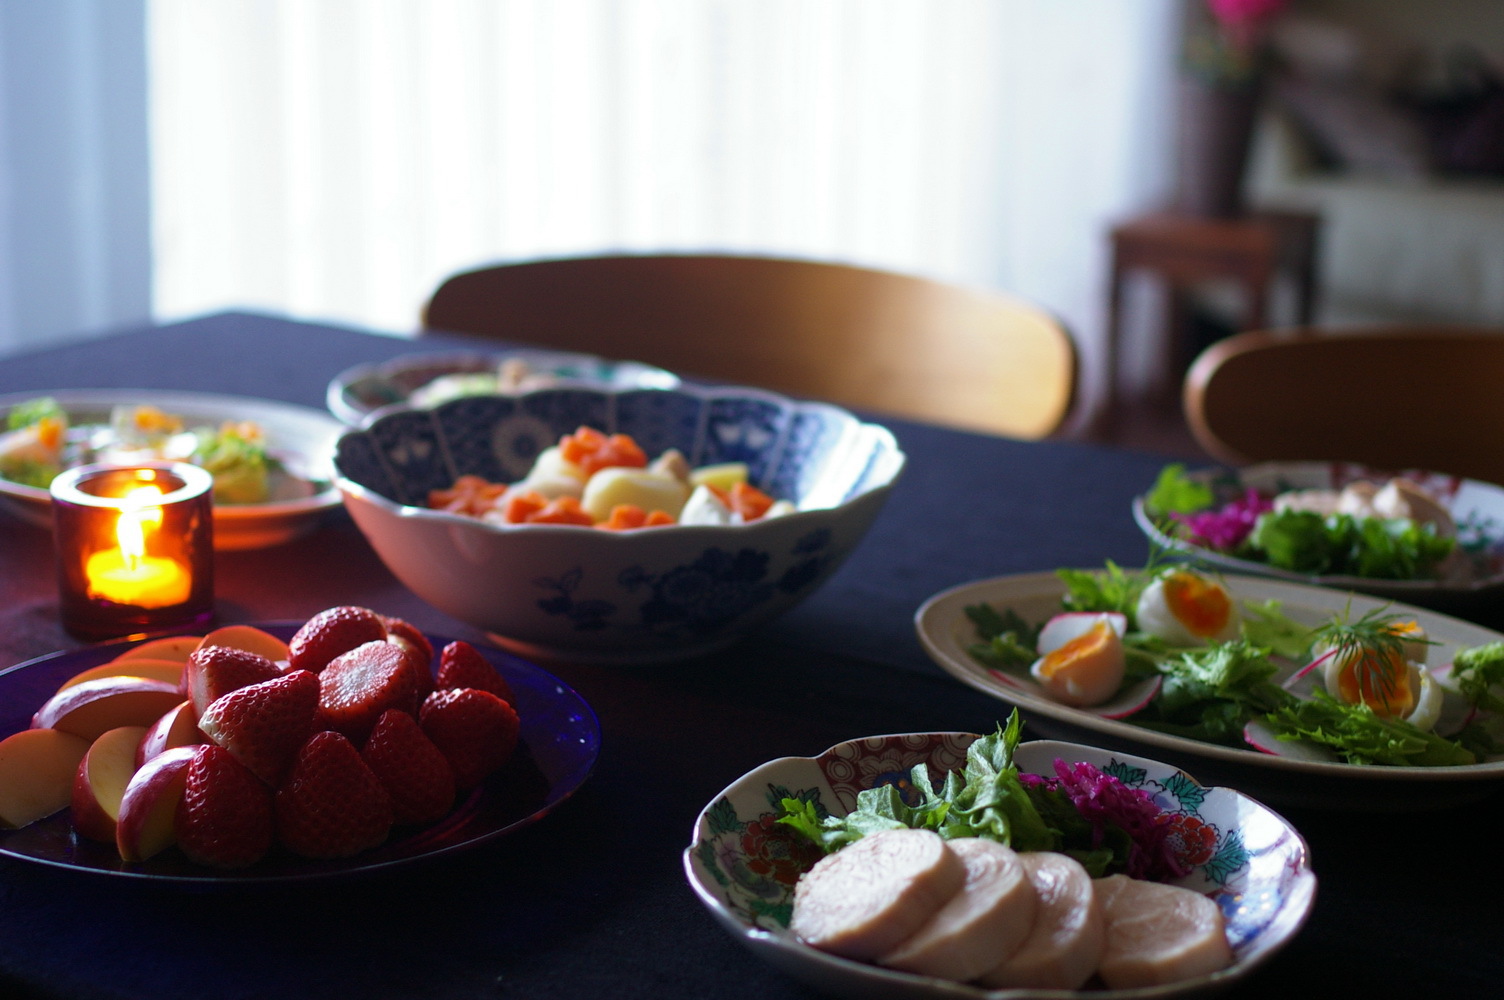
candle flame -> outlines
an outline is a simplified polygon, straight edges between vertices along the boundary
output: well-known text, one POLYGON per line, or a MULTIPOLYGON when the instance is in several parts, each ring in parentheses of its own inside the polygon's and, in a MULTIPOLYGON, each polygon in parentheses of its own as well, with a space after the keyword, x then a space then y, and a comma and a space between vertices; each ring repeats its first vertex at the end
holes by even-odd
POLYGON ((120 549, 127 566, 133 569, 145 555, 145 524, 159 526, 162 520, 161 506, 154 505, 163 495, 161 489, 154 485, 143 485, 131 489, 123 497, 122 509, 117 521, 116 534, 120 549))

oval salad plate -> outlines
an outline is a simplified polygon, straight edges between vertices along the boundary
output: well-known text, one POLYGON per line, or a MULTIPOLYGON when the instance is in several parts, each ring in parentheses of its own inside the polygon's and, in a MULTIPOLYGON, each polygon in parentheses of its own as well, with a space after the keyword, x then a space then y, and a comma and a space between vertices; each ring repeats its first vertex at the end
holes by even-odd
MULTIPOLYGON (((1094 743, 1137 752, 1151 751, 1220 784, 1235 784, 1272 802, 1338 808, 1385 810, 1443 806, 1486 796, 1504 780, 1504 760, 1449 767, 1408 767, 1352 764, 1229 747, 1158 732, 1087 709, 1074 708, 1049 698, 1032 679, 994 671, 971 656, 969 648, 978 642, 976 628, 966 613, 967 606, 987 603, 999 611, 1011 609, 1027 621, 1038 623, 1059 612, 1065 584, 1052 572, 980 580, 943 591, 926 601, 915 614, 915 625, 921 645, 942 669, 967 685, 1019 707, 1029 730, 1064 739, 1091 739, 1094 743)), ((1504 640, 1504 635, 1434 611, 1335 590, 1230 574, 1221 578, 1236 601, 1259 603, 1277 600, 1283 613, 1303 625, 1316 625, 1344 612, 1355 618, 1374 610, 1414 617, 1434 643, 1427 658, 1431 664, 1447 664, 1455 650, 1504 640)))
POLYGON ((1456 572, 1444 578, 1398 580, 1339 575, 1315 575, 1293 572, 1198 545, 1167 531, 1147 509, 1148 494, 1137 496, 1131 505, 1135 521, 1150 540, 1161 548, 1222 571, 1262 576, 1396 599, 1455 614, 1496 609, 1504 599, 1504 488, 1487 483, 1416 470, 1384 472, 1351 463, 1329 462, 1263 463, 1239 469, 1215 467, 1187 473, 1187 477, 1212 487, 1217 506, 1243 496, 1250 488, 1269 498, 1291 489, 1338 489, 1360 479, 1380 483, 1398 474, 1415 482, 1440 501, 1458 526, 1459 555, 1455 561, 1456 572))
MULTIPOLYGON (((477 650, 496 667, 512 688, 521 725, 519 748, 512 760, 456 805, 454 811, 437 825, 404 834, 400 831, 383 845, 353 857, 323 861, 304 859, 279 850, 244 870, 220 871, 195 865, 173 847, 141 863, 124 863, 113 847, 76 836, 66 810, 17 830, 0 830, 0 856, 68 870, 152 882, 191 883, 207 887, 296 882, 361 874, 432 859, 480 845, 546 817, 586 781, 598 757, 601 733, 596 714, 578 693, 553 675, 528 662, 499 650, 477 645, 477 650)), ((112 660, 139 642, 115 642, 39 657, 0 672, 0 738, 29 727, 32 714, 64 681, 85 670, 112 660)), ((282 622, 254 626, 288 641, 302 624, 282 622)), ((453 640, 430 635, 436 651, 453 640)))
POLYGON ((832 815, 844 816, 854 808, 860 790, 907 780, 914 766, 925 763, 933 780, 965 765, 967 747, 978 737, 964 733, 915 733, 871 737, 838 744, 816 757, 784 757, 761 765, 724 789, 701 812, 682 860, 690 886, 717 922, 748 949, 777 968, 829 994, 861 1000, 904 998, 908 1000, 1014 1000, 1084 998, 1157 1000, 1205 995, 1228 988, 1262 965, 1293 939, 1311 913, 1316 887, 1309 851, 1299 833, 1281 816, 1236 790, 1203 786, 1187 773, 1156 760, 1052 740, 1021 743, 1012 760, 1022 773, 1054 775, 1054 761, 1087 762, 1150 796, 1161 809, 1172 814, 1185 850, 1180 859, 1191 872, 1177 883, 1210 896, 1222 910, 1235 962, 1222 971, 1178 983, 1121 990, 986 990, 969 984, 910 974, 842 958, 808 947, 789 931, 793 892, 800 875, 817 861, 821 852, 775 818, 783 796, 817 802, 832 815))
POLYGON ((428 406, 465 394, 518 391, 565 383, 603 384, 618 388, 674 388, 680 383, 678 377, 663 369, 628 361, 613 361, 582 353, 518 349, 503 352, 459 351, 430 354, 403 355, 381 363, 357 365, 338 374, 327 386, 326 403, 333 415, 351 425, 358 425, 374 411, 393 404, 428 406), (501 373, 504 365, 512 366, 503 377, 501 373))
MULTIPOLYGON (((259 425, 265 437, 267 453, 283 467, 271 475, 272 500, 260 503, 214 505, 214 548, 224 550, 259 548, 292 540, 314 529, 325 514, 341 505, 340 495, 333 485, 333 445, 344 427, 321 410, 281 402, 218 394, 140 389, 77 389, 16 393, 0 396, 0 427, 4 427, 9 412, 19 404, 49 396, 66 412, 73 427, 108 426, 114 407, 148 405, 183 419, 185 427, 216 426, 229 421, 250 421, 259 425)), ((0 478, 0 507, 33 524, 50 527, 52 520, 49 490, 0 478)))

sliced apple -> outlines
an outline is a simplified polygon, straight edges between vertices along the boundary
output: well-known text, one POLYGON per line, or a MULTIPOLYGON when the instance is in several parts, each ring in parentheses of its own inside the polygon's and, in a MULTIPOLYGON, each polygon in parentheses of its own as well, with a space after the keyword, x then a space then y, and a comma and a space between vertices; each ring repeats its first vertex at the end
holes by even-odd
POLYGON ((117 676, 86 681, 58 692, 39 709, 33 718, 32 729, 49 728, 72 734, 91 742, 108 730, 123 726, 149 726, 183 700, 176 684, 141 677, 117 676))
POLYGON ((73 782, 81 761, 89 748, 89 742, 81 737, 51 729, 29 729, 16 733, 0 742, 0 827, 15 828, 25 826, 68 807, 72 794, 73 782))
POLYGON ((68 679, 59 687, 59 691, 91 680, 119 676, 137 676, 177 684, 181 682, 184 665, 182 661, 137 658, 128 660, 113 660, 81 672, 68 679))
POLYGON ((140 726, 124 726, 107 731, 94 741, 78 765, 73 786, 71 805, 71 818, 74 829, 81 836, 111 844, 115 843, 117 819, 125 790, 136 769, 136 750, 147 729, 140 726))
POLYGON ((138 768, 148 760, 167 750, 184 746, 194 746, 209 742, 197 725, 197 714, 190 702, 185 700, 164 714, 145 731, 138 744, 135 755, 135 764, 138 768))
POLYGON ((122 859, 129 861, 144 861, 175 843, 175 817, 186 786, 188 768, 198 748, 185 746, 168 750, 146 762, 131 778, 122 796, 117 820, 115 843, 122 859))
POLYGON ((243 625, 229 625, 212 631, 203 637, 195 648, 216 645, 242 649, 257 653, 274 662, 287 661, 289 657, 288 646, 284 641, 271 634, 253 626, 243 625))
POLYGON ((189 635, 165 637, 146 641, 130 648, 117 656, 115 660, 140 659, 176 660, 180 665, 200 643, 202 637, 189 635))

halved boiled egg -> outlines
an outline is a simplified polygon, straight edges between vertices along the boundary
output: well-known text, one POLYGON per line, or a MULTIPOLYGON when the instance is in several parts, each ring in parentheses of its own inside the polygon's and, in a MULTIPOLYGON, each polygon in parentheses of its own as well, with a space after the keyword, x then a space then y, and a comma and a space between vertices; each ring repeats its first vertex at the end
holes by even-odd
POLYGON ((1347 704, 1366 704, 1380 717, 1401 719, 1423 730, 1431 730, 1436 724, 1443 708, 1444 692, 1425 667, 1410 660, 1402 650, 1347 649, 1327 652, 1321 667, 1323 683, 1328 694, 1347 704))
POLYGON ((1043 654, 1031 667, 1031 673, 1053 699, 1075 707, 1097 705, 1110 699, 1121 688, 1126 666, 1126 657, 1122 641, 1126 626, 1125 616, 1109 613, 1070 613, 1053 617, 1041 631, 1038 649, 1043 654))
POLYGON ((1178 568, 1162 572, 1142 591, 1135 612, 1137 628, 1174 646, 1196 646, 1212 641, 1229 641, 1239 635, 1240 617, 1237 608, 1225 587, 1217 581, 1190 570, 1178 568))

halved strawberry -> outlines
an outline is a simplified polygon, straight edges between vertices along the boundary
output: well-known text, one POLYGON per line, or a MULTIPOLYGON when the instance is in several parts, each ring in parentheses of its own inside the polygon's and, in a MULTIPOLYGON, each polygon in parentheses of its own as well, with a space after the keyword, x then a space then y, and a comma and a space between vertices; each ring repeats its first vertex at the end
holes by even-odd
POLYGON ((292 768, 275 797, 276 831, 282 844, 298 855, 318 859, 346 857, 375 846, 385 840, 392 824, 392 801, 383 786, 347 738, 329 730, 312 735, 297 752, 292 768))
POLYGON ((336 606, 320 612, 312 617, 297 631, 289 642, 289 668, 307 670, 316 674, 322 671, 334 658, 367 642, 383 640, 387 637, 386 625, 377 613, 367 608, 356 606, 336 606))
POLYGON ((392 798, 394 824, 423 824, 436 822, 447 814, 453 806, 456 794, 454 772, 444 755, 424 733, 413 716, 393 709, 382 714, 361 753, 362 758, 375 774, 392 798))
POLYGON ((210 703, 225 694, 248 685, 275 678, 281 674, 280 668, 264 655, 241 649, 221 646, 209 646, 197 649, 188 657, 183 670, 182 679, 185 694, 192 704, 196 719, 201 716, 210 703))
POLYGON ((381 616, 387 630, 387 639, 405 649, 420 673, 421 696, 426 697, 433 689, 433 664, 434 652, 432 644, 424 634, 408 622, 400 618, 389 616, 381 616))
POLYGON ((518 741, 520 726, 516 713, 508 703, 490 692, 471 688, 435 690, 424 702, 419 715, 421 728, 440 750, 454 769, 457 787, 463 791, 476 786, 511 757, 518 741))
POLYGON ((237 689, 211 702, 200 719, 199 728, 212 742, 225 748, 261 779, 274 787, 279 783, 296 752, 313 731, 319 696, 319 677, 307 671, 295 670, 273 679, 237 689))
POLYGON ((489 661, 469 643, 459 640, 447 644, 441 652, 435 689, 471 688, 488 691, 515 707, 516 701, 515 696, 509 684, 489 661))
POLYGON ((321 727, 341 732, 357 743, 363 743, 383 712, 393 708, 415 715, 422 702, 416 669, 407 654, 396 644, 383 640, 364 644, 335 658, 319 676, 319 719, 321 727))
POLYGON ((189 859, 199 864, 230 869, 248 866, 261 859, 270 849, 274 835, 273 795, 271 789, 223 747, 208 743, 200 748, 188 766, 185 791, 177 807, 175 826, 178 845, 189 859))

